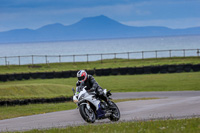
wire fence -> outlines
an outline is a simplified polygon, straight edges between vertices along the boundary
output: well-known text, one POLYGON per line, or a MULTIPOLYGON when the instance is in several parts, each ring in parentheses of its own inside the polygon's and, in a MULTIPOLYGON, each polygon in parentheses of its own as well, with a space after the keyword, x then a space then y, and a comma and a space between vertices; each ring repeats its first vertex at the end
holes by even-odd
POLYGON ((89 54, 69 55, 37 55, 17 56, 10 56, 0 57, 0 65, 6 65, 4 66, 13 65, 19 65, 32 64, 30 65, 39 64, 59 63, 67 62, 71 62, 75 63, 78 62, 82 62, 101 61, 102 64, 104 59, 128 59, 126 60, 134 59, 138 59, 157 58, 165 58, 170 57, 168 58, 175 57, 186 57, 195 56, 199 57, 200 53, 200 49, 174 49, 172 50, 164 50, 144 51, 129 52, 113 53, 107 53, 93 54, 89 54))

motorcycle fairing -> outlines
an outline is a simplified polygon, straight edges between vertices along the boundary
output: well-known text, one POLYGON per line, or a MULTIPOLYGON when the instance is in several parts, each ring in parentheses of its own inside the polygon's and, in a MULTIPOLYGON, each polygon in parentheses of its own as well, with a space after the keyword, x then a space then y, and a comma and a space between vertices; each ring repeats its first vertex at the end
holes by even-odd
POLYGON ((100 102, 98 106, 99 107, 98 110, 96 110, 97 115, 98 119, 104 117, 105 115, 105 113, 101 108, 100 102))
POLYGON ((95 98, 94 99, 95 93, 89 93, 84 89, 79 93, 78 98, 79 100, 83 100, 81 99, 88 101, 96 107, 96 110, 100 109, 99 108, 99 106, 98 106, 100 102, 100 101, 95 98), (82 98, 80 97, 83 96, 82 98))

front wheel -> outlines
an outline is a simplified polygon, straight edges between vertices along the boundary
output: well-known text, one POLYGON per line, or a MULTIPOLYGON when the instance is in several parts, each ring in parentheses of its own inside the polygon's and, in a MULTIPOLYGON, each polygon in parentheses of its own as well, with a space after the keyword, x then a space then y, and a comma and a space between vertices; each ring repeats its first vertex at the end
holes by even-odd
POLYGON ((90 108, 88 109, 86 105, 87 104, 83 104, 79 106, 79 111, 82 117, 86 122, 90 123, 94 123, 96 119, 96 117, 94 111, 90 108))
POLYGON ((120 113, 119 109, 115 103, 113 102, 112 101, 113 106, 112 104, 112 113, 110 117, 108 118, 112 121, 118 121, 120 118, 120 113))

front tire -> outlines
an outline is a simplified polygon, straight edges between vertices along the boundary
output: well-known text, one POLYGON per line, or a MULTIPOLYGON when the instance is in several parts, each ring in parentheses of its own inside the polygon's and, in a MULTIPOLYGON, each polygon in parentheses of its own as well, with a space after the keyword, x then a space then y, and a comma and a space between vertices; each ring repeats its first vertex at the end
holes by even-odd
POLYGON ((113 105, 112 106, 112 113, 110 117, 108 118, 112 121, 118 121, 120 118, 120 113, 119 109, 115 103, 111 101, 113 105))
POLYGON ((87 104, 83 104, 79 106, 79 111, 82 117, 86 122, 90 123, 94 123, 96 119, 96 117, 94 111, 90 108, 89 110, 86 105, 87 104))

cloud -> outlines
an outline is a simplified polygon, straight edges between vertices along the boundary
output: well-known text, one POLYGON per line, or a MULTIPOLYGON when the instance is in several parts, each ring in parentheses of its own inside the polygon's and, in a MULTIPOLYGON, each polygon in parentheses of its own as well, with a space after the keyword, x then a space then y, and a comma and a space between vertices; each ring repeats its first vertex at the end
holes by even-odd
POLYGON ((74 23, 85 17, 88 17, 100 15, 105 15, 118 21, 132 25, 148 25, 157 24, 165 26, 176 27, 181 27, 177 20, 186 20, 191 18, 191 21, 183 22, 187 25, 192 24, 197 26, 196 22, 192 22, 192 18, 200 18, 200 1, 198 0, 142 0, 91 0, 29 0, 0 0, 0 31, 5 30, 20 28, 31 28, 35 29, 47 24, 54 23, 61 23, 65 25, 73 24, 74 23), (174 21, 175 23, 170 23, 174 21))
MULTIPOLYGON (((33 7, 42 8, 51 8, 49 7, 56 8, 60 8, 64 7, 70 9, 70 8, 87 7, 104 6, 111 5, 122 4, 126 4, 132 2, 131 0, 97 0, 63 0, 1 0, 0 3, 1 7, 21 8, 25 8, 29 7, 29 8, 33 7)), ((134 1, 138 1, 140 0, 136 0, 134 1)))
POLYGON ((200 18, 183 18, 179 19, 163 19, 149 20, 141 21, 143 20, 139 21, 132 21, 120 22, 126 25, 133 26, 140 26, 138 27, 143 26, 163 26, 174 29, 180 29, 194 27, 200 27, 200 18))

